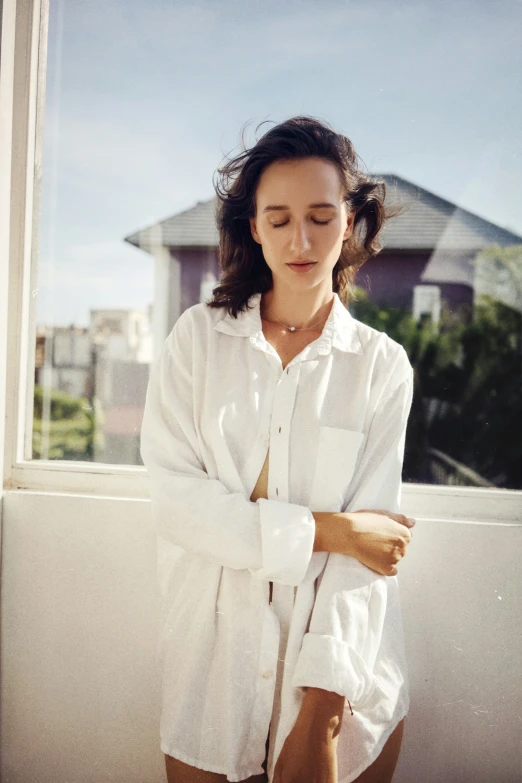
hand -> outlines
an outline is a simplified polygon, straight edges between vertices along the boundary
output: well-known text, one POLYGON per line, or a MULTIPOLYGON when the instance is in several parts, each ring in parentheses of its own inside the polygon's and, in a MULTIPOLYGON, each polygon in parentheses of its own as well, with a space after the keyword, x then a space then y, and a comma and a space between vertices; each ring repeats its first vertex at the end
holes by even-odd
POLYGON ((308 688, 296 722, 286 739, 277 760, 274 771, 273 783, 337 783, 338 778, 337 763, 337 739, 340 729, 344 704, 344 698, 336 694, 314 688, 308 688))
POLYGON ((363 509, 355 512, 341 513, 348 523, 348 549, 346 553, 352 555, 364 565, 382 575, 391 576, 397 574, 397 565, 405 555, 412 536, 410 530, 416 521, 401 514, 377 509, 363 509))

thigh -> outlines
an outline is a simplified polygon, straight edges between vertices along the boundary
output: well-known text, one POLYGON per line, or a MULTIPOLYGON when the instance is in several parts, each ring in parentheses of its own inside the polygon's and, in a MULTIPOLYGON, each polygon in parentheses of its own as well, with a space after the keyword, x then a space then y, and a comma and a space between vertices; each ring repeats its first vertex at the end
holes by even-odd
POLYGON ((391 783, 400 752, 401 748, 404 726, 404 718, 397 726, 388 739, 378 757, 353 783, 391 783))
MULTIPOLYGON (((171 756, 165 754, 166 770, 168 783, 227 783, 227 779, 226 775, 205 771, 191 766, 171 756)), ((263 774, 255 776, 254 775, 241 783, 267 783, 267 777, 263 774)))

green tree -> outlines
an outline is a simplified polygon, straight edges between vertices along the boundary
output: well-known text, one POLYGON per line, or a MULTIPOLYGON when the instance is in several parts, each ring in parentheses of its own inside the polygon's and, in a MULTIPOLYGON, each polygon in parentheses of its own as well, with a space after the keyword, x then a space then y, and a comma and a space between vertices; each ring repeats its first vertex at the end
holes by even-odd
MULTIPOLYGON (((94 397, 94 406, 90 406, 88 400, 83 397, 74 397, 57 390, 50 390, 50 409, 48 459, 65 460, 93 461, 95 450, 103 449, 103 433, 101 429, 104 418, 98 399, 94 397)), ((32 448, 33 459, 42 459, 42 432, 46 423, 42 420, 43 402, 43 388, 35 383, 34 397, 32 448)))
POLYGON ((496 296, 492 296, 521 311, 522 307, 522 244, 518 244, 504 247, 497 244, 493 244, 480 251, 469 263, 476 268, 476 285, 479 289, 485 289, 484 293, 495 291, 496 296))
POLYGON ((457 320, 447 306, 443 306, 439 324, 434 326, 430 321, 418 322, 409 311, 403 308, 384 308, 371 301, 364 289, 358 289, 349 311, 359 320, 387 334, 405 347, 414 369, 414 396, 408 428, 404 468, 405 481, 431 482, 429 447, 435 448, 471 468, 495 485, 510 488, 522 488, 520 446, 520 438, 513 435, 519 432, 522 418, 521 379, 521 349, 522 315, 516 309, 485 295, 474 308, 472 320, 467 324, 457 320))

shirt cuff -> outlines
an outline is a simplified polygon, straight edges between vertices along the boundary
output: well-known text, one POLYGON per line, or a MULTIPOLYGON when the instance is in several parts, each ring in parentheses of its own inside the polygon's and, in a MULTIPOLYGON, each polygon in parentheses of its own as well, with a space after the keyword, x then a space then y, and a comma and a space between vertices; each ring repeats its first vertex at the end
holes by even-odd
POLYGON ((294 586, 299 585, 306 575, 312 554, 315 537, 315 520, 311 511, 305 506, 261 498, 257 500, 260 510, 260 522, 263 558, 263 567, 250 572, 257 577, 279 583, 294 586))
POLYGON ((293 687, 314 687, 338 693, 350 701, 353 706, 361 704, 372 690, 374 678, 373 674, 357 651, 345 642, 330 635, 307 633, 304 637, 303 642, 292 680, 293 687))

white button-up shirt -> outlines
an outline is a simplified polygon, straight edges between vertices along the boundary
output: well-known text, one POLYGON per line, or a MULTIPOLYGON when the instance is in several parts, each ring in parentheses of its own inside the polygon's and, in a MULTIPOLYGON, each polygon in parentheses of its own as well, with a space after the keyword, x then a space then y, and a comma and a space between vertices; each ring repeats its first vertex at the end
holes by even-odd
POLYGON ((250 308, 235 319, 224 309, 195 304, 180 315, 151 369, 141 432, 141 456, 150 476, 152 514, 158 538, 158 572, 162 609, 158 656, 162 679, 161 751, 199 768, 227 775, 234 782, 262 773, 266 739, 270 727, 269 781, 284 741, 295 723, 307 685, 333 691, 345 696, 345 711, 338 746, 339 783, 351 782, 377 757, 389 735, 408 711, 408 688, 397 578, 380 576, 349 556, 313 551, 315 524, 311 511, 400 510, 401 480, 406 428, 413 395, 413 371, 404 348, 389 336, 354 319, 336 293, 323 333, 283 367, 279 355, 263 336, 259 292, 249 299, 250 308), (250 499, 269 449, 268 498, 250 499), (272 605, 269 601, 269 581, 274 582, 272 605))

